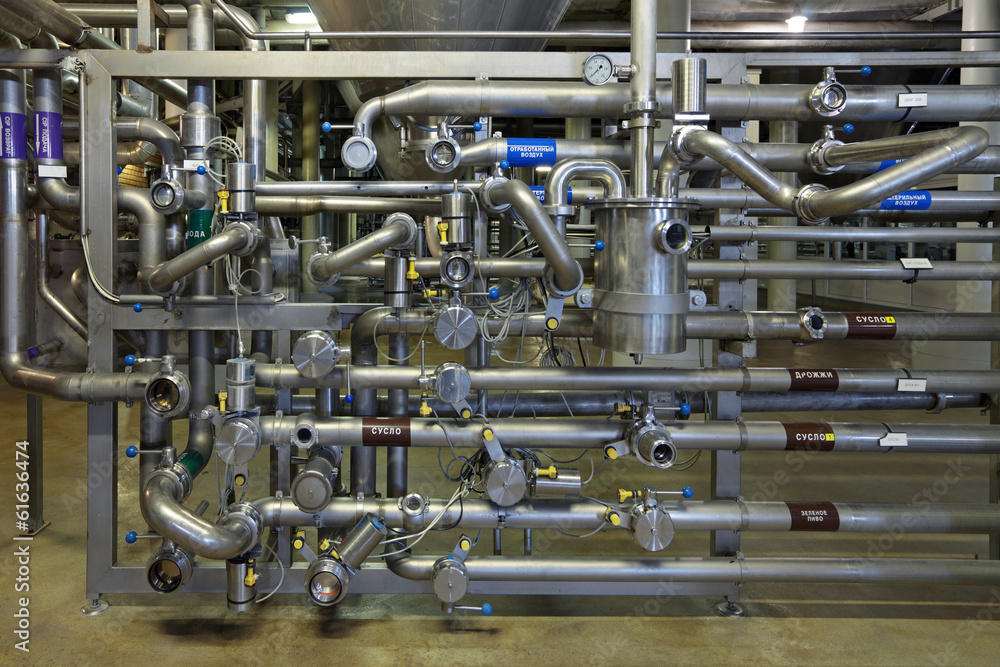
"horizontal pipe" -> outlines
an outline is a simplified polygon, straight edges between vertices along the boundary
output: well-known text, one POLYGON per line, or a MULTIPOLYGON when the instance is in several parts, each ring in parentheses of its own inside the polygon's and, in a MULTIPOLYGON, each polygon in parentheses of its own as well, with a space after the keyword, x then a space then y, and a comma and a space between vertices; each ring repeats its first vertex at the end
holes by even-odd
POLYGON ((766 226, 749 225, 745 226, 705 226, 704 231, 710 240, 724 242, 785 241, 840 242, 880 242, 892 243, 905 242, 928 243, 1000 243, 1000 228, 878 227, 844 227, 766 226))
POLYGON ((439 199, 414 199, 356 196, 347 196, 288 195, 284 196, 256 197, 256 213, 266 215, 302 216, 330 212, 341 212, 386 214, 400 212, 416 215, 440 215, 441 205, 439 199))
POLYGON ((342 271, 365 259, 398 245, 413 241, 415 231, 412 218, 405 217, 396 219, 367 235, 332 252, 318 253, 312 256, 306 266, 307 277, 314 283, 324 284, 337 279, 342 271))
MULTIPOLYGON (((256 183, 256 194, 258 198, 269 197, 294 196, 370 196, 395 197, 420 196, 437 196, 453 192, 456 186, 453 181, 376 181, 338 180, 336 181, 277 181, 256 183)), ((477 192, 482 185, 483 181, 460 181, 456 184, 459 190, 477 192)))

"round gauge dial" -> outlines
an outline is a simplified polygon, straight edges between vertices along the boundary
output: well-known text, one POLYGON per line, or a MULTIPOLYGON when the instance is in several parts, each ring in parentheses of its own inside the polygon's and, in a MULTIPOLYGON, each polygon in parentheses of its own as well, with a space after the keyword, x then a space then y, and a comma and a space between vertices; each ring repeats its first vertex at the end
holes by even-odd
POLYGON ((602 54, 595 54, 586 60, 584 66, 584 80, 591 85, 602 85, 608 83, 614 74, 614 67, 609 57, 602 54))

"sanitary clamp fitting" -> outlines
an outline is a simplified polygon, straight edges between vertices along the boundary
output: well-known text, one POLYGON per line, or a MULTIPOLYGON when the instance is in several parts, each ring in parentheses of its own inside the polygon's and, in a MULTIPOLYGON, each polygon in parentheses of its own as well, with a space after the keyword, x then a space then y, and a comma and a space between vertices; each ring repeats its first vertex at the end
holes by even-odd
POLYGON ((812 144, 807 157, 811 168, 814 173, 825 175, 829 175, 837 172, 843 169, 847 165, 832 166, 828 164, 825 158, 826 150, 832 147, 844 145, 843 141, 828 139, 821 139, 812 144))

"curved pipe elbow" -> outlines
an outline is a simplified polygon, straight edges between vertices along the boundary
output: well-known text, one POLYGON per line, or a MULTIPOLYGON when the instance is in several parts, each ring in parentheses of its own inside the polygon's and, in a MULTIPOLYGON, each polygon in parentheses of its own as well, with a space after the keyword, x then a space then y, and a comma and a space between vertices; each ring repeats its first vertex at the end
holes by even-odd
POLYGON ((658 164, 657 183, 657 195, 662 198, 677 198, 679 195, 679 182, 681 167, 680 163, 674 153, 669 141, 664 147, 658 164))
POLYGON ((619 168, 609 161, 597 159, 577 158, 560 161, 551 169, 545 188, 545 201, 547 205, 562 206, 567 205, 566 197, 567 189, 572 180, 577 179, 597 180, 602 186, 606 197, 614 199, 623 198, 626 186, 625 177, 619 168))
MULTIPOLYGON (((137 140, 152 143, 160 153, 165 164, 176 165, 183 153, 179 138, 176 133, 163 123, 144 117, 137 118, 122 118, 117 123, 118 137, 125 140, 137 140)), ((128 152, 137 153, 139 149, 138 147, 128 152)), ((143 149, 148 152, 148 147, 143 149)))
POLYGON ((217 525, 211 523, 183 506, 174 496, 174 487, 166 477, 152 477, 141 494, 140 507, 144 520, 162 536, 201 557, 218 560, 224 560, 236 557, 250 549, 254 537, 244 524, 236 522, 217 525))
POLYGON ((403 578, 416 581, 423 580, 429 580, 432 575, 433 561, 423 563, 401 548, 395 553, 385 557, 385 561, 388 568, 392 573, 403 578))
POLYGON ((327 253, 317 253, 311 256, 306 265, 307 276, 313 283, 326 286, 335 283, 343 271, 359 263, 391 248, 411 245, 415 241, 417 232, 416 224, 410 216, 403 214, 397 214, 390 217, 383 227, 335 251, 327 253))
POLYGON ((535 195, 527 185, 517 179, 504 182, 500 182, 489 189, 489 198, 498 204, 510 204, 520 214, 528 229, 534 237, 553 272, 555 287, 560 291, 568 295, 576 292, 582 284, 584 277, 582 268, 573 255, 566 240, 560 236, 556 227, 535 195))
POLYGON ((256 240, 249 228, 240 224, 229 227, 221 233, 190 249, 174 258, 159 265, 149 276, 149 287, 157 292, 164 293, 172 289, 175 283, 201 267, 209 264, 228 254, 235 253, 249 246, 251 251, 256 240))
POLYGON ((78 187, 68 185, 64 179, 58 178, 39 178, 37 184, 38 194, 55 209, 66 211, 78 211, 80 207, 80 191, 78 187))

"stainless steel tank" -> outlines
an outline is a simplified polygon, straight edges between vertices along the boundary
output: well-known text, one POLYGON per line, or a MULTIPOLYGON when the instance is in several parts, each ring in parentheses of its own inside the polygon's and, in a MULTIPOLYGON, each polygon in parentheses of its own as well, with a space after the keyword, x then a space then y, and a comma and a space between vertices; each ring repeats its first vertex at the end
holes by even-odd
POLYGON ((605 250, 595 253, 594 293, 594 342, 602 348, 630 354, 669 354, 683 352, 686 346, 684 317, 689 309, 689 294, 687 282, 687 253, 692 242, 687 213, 695 205, 686 200, 645 198, 596 200, 588 204, 596 226, 596 239, 605 243, 605 250))

